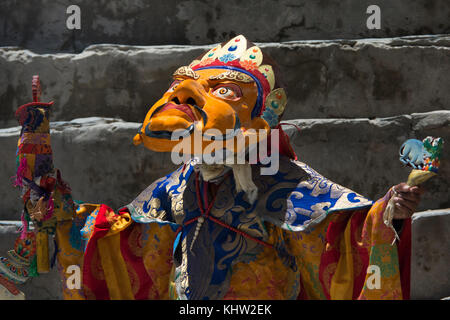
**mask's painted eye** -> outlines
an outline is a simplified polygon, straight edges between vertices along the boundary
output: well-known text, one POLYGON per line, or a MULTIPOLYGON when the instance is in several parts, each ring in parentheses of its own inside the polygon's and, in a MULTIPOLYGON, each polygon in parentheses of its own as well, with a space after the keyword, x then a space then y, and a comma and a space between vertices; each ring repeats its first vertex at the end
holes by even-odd
POLYGON ((167 91, 168 92, 173 92, 181 81, 182 80, 175 80, 175 82, 174 80, 167 91))
POLYGON ((220 84, 215 87, 214 88, 212 92, 213 95, 219 98, 230 100, 238 100, 241 96, 242 98, 242 93, 241 89, 238 85, 229 83, 231 84, 220 84))

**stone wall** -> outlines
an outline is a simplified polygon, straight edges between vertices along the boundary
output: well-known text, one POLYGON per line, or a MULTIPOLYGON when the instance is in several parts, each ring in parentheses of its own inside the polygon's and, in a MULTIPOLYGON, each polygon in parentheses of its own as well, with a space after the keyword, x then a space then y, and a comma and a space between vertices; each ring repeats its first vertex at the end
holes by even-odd
POLYGON ((226 1, 212 0, 172 0, 158 1, 132 0, 128 1, 114 0, 91 1, 87 0, 62 0, 58 1, 42 0, 2 0, 0 6, 0 46, 18 46, 38 52, 80 52, 90 44, 111 43, 131 45, 194 44, 207 44, 221 42, 242 33, 255 42, 275 42, 317 39, 323 40, 340 39, 394 37, 407 35, 440 34, 450 33, 450 6, 447 0, 379 0, 375 1, 367 0, 352 1, 348 0, 309 1, 305 0, 230 0, 226 1), (69 30, 66 26, 66 21, 69 16, 66 12, 67 7, 74 4, 79 6, 81 11, 81 30, 69 30), (381 13, 381 29, 367 29, 366 22, 368 17, 367 8, 373 4, 379 5, 381 13))
POLYGON ((446 297, 450 297, 450 271, 449 267, 450 255, 450 210, 429 210, 431 211, 420 212, 413 215, 412 226, 412 246, 411 281, 411 297, 414 299, 438 299, 446 297))
MULTIPOLYGON (((450 93, 448 89, 448 76, 450 72, 450 35, 370 40, 347 40, 320 42, 314 41, 298 41, 287 43, 273 43, 261 45, 279 64, 288 93, 289 103, 283 119, 385 117, 438 110, 449 109, 450 93)), ((163 46, 141 47, 110 45, 96 45, 88 48, 80 54, 51 54, 39 55, 29 51, 11 48, 0 48, 0 115, 0 127, 15 126, 17 122, 13 117, 15 108, 30 100, 31 93, 30 86, 32 75, 39 74, 42 82, 44 100, 54 100, 56 104, 52 108, 52 120, 70 120, 76 118, 96 116, 121 118, 126 121, 141 122, 148 109, 167 88, 171 81, 171 75, 178 66, 188 64, 205 50, 208 46, 163 46)))

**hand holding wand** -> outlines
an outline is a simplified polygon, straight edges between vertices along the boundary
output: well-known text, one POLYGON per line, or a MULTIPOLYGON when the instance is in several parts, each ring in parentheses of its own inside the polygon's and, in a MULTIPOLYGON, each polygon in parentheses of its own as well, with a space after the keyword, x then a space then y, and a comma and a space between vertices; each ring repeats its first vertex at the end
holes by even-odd
MULTIPOLYGON (((437 174, 440 164, 440 159, 442 151, 443 141, 441 138, 426 137, 423 141, 412 139, 407 140, 400 148, 400 161, 413 168, 408 177, 406 184, 410 187, 417 186, 421 184, 437 174)), ((386 207, 383 218, 385 225, 391 228, 395 234, 394 243, 399 237, 391 221, 399 216, 395 209, 394 197, 398 195, 395 189, 393 190, 393 194, 386 207)))

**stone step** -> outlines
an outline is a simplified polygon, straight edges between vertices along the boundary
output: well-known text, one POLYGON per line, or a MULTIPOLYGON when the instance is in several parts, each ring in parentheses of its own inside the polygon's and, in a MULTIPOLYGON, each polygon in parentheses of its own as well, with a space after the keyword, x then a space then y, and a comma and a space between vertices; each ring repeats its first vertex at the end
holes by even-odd
MULTIPOLYGON (((402 165, 398 159, 398 151, 402 143, 409 138, 423 138, 429 135, 442 137, 446 141, 450 141, 450 111, 425 112, 386 118, 369 119, 365 118, 353 119, 308 119, 288 121, 301 127, 300 132, 290 126, 285 126, 285 130, 291 137, 292 144, 300 160, 306 163, 328 178, 375 200, 384 195, 391 186, 406 180, 410 170, 402 165)), ((55 166, 61 170, 63 177, 71 186, 74 199, 89 202, 104 203, 115 209, 127 204, 152 182, 177 168, 168 153, 157 153, 146 149, 142 146, 136 147, 132 144, 132 140, 142 123, 125 122, 119 119, 93 117, 73 120, 69 122, 60 121, 51 123, 51 135, 55 166)), ((21 210, 18 190, 12 187, 12 177, 15 173, 15 153, 20 130, 19 126, 0 130, 0 144, 2 148, 2 161, 0 161, 0 196, 3 200, 0 204, 0 219, 19 219, 21 210)), ((425 185, 428 190, 418 210, 437 209, 450 207, 449 199, 450 179, 450 166, 445 165, 450 158, 450 148, 444 145, 443 164, 439 176, 430 179, 425 185)))
POLYGON ((412 253, 413 251, 411 270, 411 286, 412 298, 417 299, 432 299, 449 297, 450 295, 450 227, 450 209, 444 209, 442 210, 431 210, 417 213, 413 215, 412 226, 412 233, 413 237, 412 244, 412 253))
MULTIPOLYGON (((286 84, 289 100, 284 119, 321 118, 372 118, 450 109, 450 92, 448 88, 450 69, 450 35, 376 39, 315 41, 300 41, 261 44, 279 64, 286 84)), ((157 101, 170 84, 172 74, 179 66, 188 64, 211 46, 159 46, 93 45, 78 54, 37 54, 27 50, 0 46, 0 127, 15 126, 14 112, 19 106, 31 100, 31 80, 33 75, 40 74, 43 90, 42 101, 53 100, 52 122, 93 116, 119 118, 132 122, 141 122, 150 106, 157 101)))
MULTIPOLYGON (((412 226, 412 248, 411 271, 411 299, 442 299, 450 295, 450 276, 448 266, 450 263, 450 239, 448 231, 450 227, 450 208, 446 209, 419 212, 413 215, 412 226)), ((55 265, 50 273, 33 278, 23 285, 19 286, 20 290, 25 293, 27 299, 51 300, 62 299, 61 288, 61 281, 60 276, 55 265)), ((4 256, 8 250, 12 249, 15 240, 18 236, 17 229, 20 225, 20 221, 0 221, 0 256, 4 256)))
POLYGON ((267 42, 276 42, 292 40, 389 37, 426 34, 440 34, 450 32, 448 17, 450 12, 450 7, 447 0, 404 0, 350 1, 326 1, 288 0, 269 1, 249 0, 244 2, 236 0, 228 1, 167 0, 163 1, 129 1, 113 0, 97 2, 86 0, 79 0, 75 2, 71 0, 48 1, 44 0, 22 0, 18 6, 16 0, 2 0, 0 6, 0 44, 19 46, 41 52, 79 52, 89 45, 99 43, 136 44, 141 45, 170 44, 200 44, 221 42, 242 33, 254 41, 267 42), (81 30, 69 30, 65 24, 70 15, 66 13, 67 8, 74 4, 78 5, 81 12, 81 30), (380 8, 381 29, 368 29, 367 20, 371 14, 367 14, 367 8, 374 3, 380 8))

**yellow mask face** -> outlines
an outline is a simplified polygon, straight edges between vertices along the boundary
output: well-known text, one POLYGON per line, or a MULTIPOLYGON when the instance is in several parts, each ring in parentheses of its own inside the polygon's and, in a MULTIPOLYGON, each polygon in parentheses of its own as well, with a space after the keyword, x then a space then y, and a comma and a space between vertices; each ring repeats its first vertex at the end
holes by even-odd
POLYGON ((284 109, 287 99, 283 89, 278 87, 270 57, 264 56, 260 48, 249 42, 244 36, 239 35, 225 43, 217 45, 189 65, 178 68, 175 72, 173 83, 158 101, 152 106, 147 114, 140 131, 134 138, 135 145, 143 143, 145 147, 155 151, 170 152, 182 142, 190 148, 183 148, 183 153, 196 154, 213 153, 222 149, 227 149, 233 153, 247 149, 249 145, 256 144, 269 135, 271 129, 276 127, 284 109), (206 148, 214 141, 214 151, 206 148))
MULTIPOLYGON (((207 69, 194 71, 188 67, 182 67, 189 71, 182 74, 175 74, 173 83, 160 99, 150 109, 143 123, 143 127, 134 140, 135 144, 143 143, 148 148, 155 151, 167 152, 172 150, 181 140, 173 139, 173 132, 184 132, 184 139, 193 139, 194 131, 201 132, 203 138, 201 142, 202 146, 199 150, 203 151, 213 141, 224 141, 223 148, 226 140, 235 139, 240 135, 246 135, 247 129, 254 129, 253 133, 262 128, 267 134, 271 131, 267 122, 260 117, 252 117, 252 111, 257 99, 258 93, 257 86, 254 80, 244 73, 222 69, 207 69)), ((234 151, 237 151, 237 143, 233 143, 234 151)), ((192 154, 196 141, 190 141, 193 147, 192 154)))

